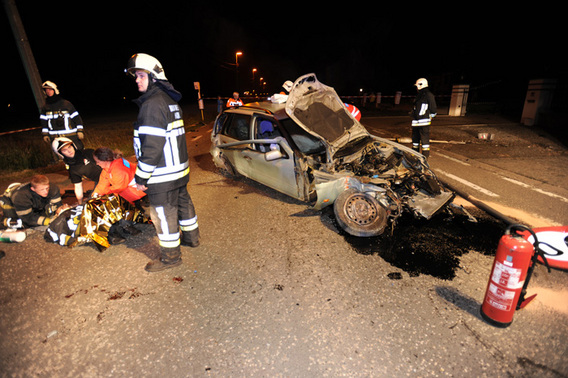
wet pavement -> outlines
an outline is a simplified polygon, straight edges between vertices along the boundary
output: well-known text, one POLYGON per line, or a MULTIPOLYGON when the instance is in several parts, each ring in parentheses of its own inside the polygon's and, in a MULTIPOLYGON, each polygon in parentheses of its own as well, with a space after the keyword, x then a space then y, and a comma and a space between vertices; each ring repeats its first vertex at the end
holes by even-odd
MULTIPOLYGON (((40 230, 29 230, 27 239, 22 244, 1 244, 5 256, 0 259, 0 371, 3 376, 158 376, 181 377, 208 376, 222 377, 295 376, 417 376, 504 377, 517 376, 568 377, 568 288, 568 272, 536 266, 528 291, 538 295, 525 309, 516 312, 513 323, 507 328, 497 328, 484 322, 479 313, 503 223, 472 206, 467 208, 479 221, 472 224, 463 214, 442 215, 426 223, 403 218, 393 234, 363 240, 346 236, 338 229, 329 211, 312 212, 303 204, 244 179, 229 179, 215 170, 209 155, 208 125, 188 134, 188 144, 192 152, 190 192, 197 210, 202 238, 199 248, 183 247, 183 265, 168 271, 147 274, 143 268, 157 245, 152 225, 137 225, 144 232, 100 253, 90 243, 71 249, 46 243, 40 230)), ((465 131, 454 127, 442 134, 433 134, 433 138, 455 139, 465 131)), ((453 144, 460 154, 482 154, 472 134, 469 152, 453 144)), ((49 175, 65 189, 67 184, 65 173, 49 175)), ((459 122, 479 124, 480 120, 462 118, 459 122)), ((555 150, 555 158, 565 156, 555 150)))

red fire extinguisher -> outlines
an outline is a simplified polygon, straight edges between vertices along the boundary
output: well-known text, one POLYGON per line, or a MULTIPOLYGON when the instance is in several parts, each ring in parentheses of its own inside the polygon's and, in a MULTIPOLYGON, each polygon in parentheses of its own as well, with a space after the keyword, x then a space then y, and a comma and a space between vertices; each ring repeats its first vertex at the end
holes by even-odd
POLYGON ((500 327, 507 327, 512 323, 514 312, 526 306, 537 294, 525 299, 527 287, 538 256, 542 258, 550 273, 550 268, 544 257, 544 253, 540 250, 535 233, 530 229, 521 225, 509 225, 499 242, 481 310, 482 317, 491 324, 500 327), (534 243, 532 244, 516 231, 527 231, 533 235, 534 243))

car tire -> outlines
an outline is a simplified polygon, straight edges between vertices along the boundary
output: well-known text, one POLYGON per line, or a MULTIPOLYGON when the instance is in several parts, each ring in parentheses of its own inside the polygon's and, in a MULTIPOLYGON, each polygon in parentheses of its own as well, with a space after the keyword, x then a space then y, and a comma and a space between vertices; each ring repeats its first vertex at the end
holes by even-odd
POLYGON ((340 194, 334 202, 334 211, 337 221, 341 228, 351 235, 361 237, 367 237, 376 236, 382 234, 387 224, 387 212, 375 198, 367 194, 358 191, 354 189, 348 189, 340 194))

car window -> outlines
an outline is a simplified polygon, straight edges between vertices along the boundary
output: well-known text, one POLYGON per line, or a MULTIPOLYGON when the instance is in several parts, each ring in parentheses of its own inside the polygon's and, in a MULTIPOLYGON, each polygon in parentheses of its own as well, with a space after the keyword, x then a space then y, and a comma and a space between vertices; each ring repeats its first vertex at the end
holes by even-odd
POLYGON ((249 139, 249 134, 250 116, 242 114, 231 114, 223 125, 222 134, 229 136, 238 140, 245 140, 249 139))
POLYGON ((221 132, 222 128, 226 121, 228 117, 228 114, 226 113, 221 113, 217 119, 216 119, 214 127, 214 135, 220 134, 218 133, 221 132))
POLYGON ((255 131, 255 135, 256 139, 272 139, 278 136, 281 136, 277 123, 272 120, 265 118, 261 117, 257 117, 255 121, 254 129, 255 131))
MULTIPOLYGON (((254 133, 255 139, 273 139, 282 135, 279 130, 278 125, 275 121, 262 117, 256 117, 254 124, 254 133)), ((272 149, 276 148, 276 146, 272 146, 269 144, 256 144, 254 149, 264 152, 270 151, 272 149)))
POLYGON ((294 142, 299 150, 304 154, 309 155, 316 154, 320 154, 325 152, 325 146, 322 141, 318 138, 308 133, 302 128, 295 123, 291 118, 287 118, 282 120, 281 121, 282 125, 288 132, 291 138, 294 142))

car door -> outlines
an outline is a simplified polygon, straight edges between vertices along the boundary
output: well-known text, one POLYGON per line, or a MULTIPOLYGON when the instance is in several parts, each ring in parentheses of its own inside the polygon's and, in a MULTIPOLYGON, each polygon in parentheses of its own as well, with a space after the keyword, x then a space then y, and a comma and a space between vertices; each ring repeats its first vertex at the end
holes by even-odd
POLYGON ((250 114, 238 113, 229 113, 227 118, 224 122, 219 137, 219 148, 228 143, 233 143, 239 141, 243 141, 244 143, 225 148, 223 148, 223 154, 229 161, 237 173, 248 176, 249 165, 246 160, 243 159, 242 151, 250 147, 248 141, 250 138, 250 124, 252 118, 250 114))
POLYGON ((295 165, 294 160, 293 151, 279 130, 277 122, 273 119, 261 116, 256 116, 253 120, 251 134, 253 141, 274 141, 271 143, 266 143, 256 142, 248 145, 249 147, 241 151, 242 158, 246 163, 245 176, 285 194, 295 198, 301 198, 296 177, 295 165), (271 151, 280 151, 281 157, 274 160, 266 160, 271 151))

